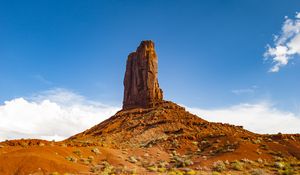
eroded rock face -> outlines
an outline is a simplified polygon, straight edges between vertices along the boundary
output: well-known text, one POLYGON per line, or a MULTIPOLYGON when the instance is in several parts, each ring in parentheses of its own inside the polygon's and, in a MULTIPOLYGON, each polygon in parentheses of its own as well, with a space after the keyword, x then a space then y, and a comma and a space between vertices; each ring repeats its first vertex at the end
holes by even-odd
POLYGON ((124 81, 124 90, 123 109, 128 109, 142 107, 140 108, 145 108, 154 107, 155 105, 163 100, 163 93, 159 86, 157 77, 158 71, 158 61, 156 53, 154 47, 154 43, 151 41, 142 41, 140 45, 135 52, 129 54, 127 61, 125 76, 124 81))

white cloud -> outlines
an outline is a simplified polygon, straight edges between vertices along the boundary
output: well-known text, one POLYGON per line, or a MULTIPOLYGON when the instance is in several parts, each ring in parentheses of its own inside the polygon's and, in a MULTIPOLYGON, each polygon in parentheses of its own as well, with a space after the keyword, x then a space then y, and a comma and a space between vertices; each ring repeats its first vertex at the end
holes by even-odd
MULTIPOLYGON (((84 97, 73 92, 63 89, 55 89, 35 94, 29 98, 18 98, 7 101, 0 105, 0 140, 10 139, 31 138, 37 138, 49 140, 61 140, 83 131, 97 124, 115 114, 121 108, 106 105, 93 101, 88 100, 84 97)), ((242 104, 219 109, 186 108, 191 112, 209 121, 228 123, 236 125, 241 125, 248 130, 259 133, 300 133, 300 116, 290 112, 281 111, 273 107, 271 104, 265 102, 254 104, 242 104)))
POLYGON ((30 98, 18 98, 4 102, 4 104, 0 106, 0 140, 26 138, 38 138, 50 140, 54 139, 57 140, 61 140, 87 129, 113 115, 120 108, 111 106, 107 106, 100 103, 87 100, 84 97, 69 91, 62 89, 55 89, 53 90, 47 91, 37 94, 30 98))
POLYGON ((241 89, 235 89, 231 91, 233 94, 238 95, 247 94, 251 94, 255 92, 258 87, 255 85, 249 88, 241 89))
POLYGON ((255 104, 241 104, 232 106, 227 108, 213 109, 189 108, 186 109, 204 119, 209 121, 226 123, 243 126, 246 129, 253 132, 264 134, 269 133, 269 134, 273 133, 274 134, 279 132, 286 133, 300 133, 300 116, 290 112, 282 111, 277 109, 267 102, 263 102, 255 104))
POLYGON ((277 72, 281 69, 279 68, 286 66, 289 62, 292 59, 296 56, 300 56, 300 13, 296 13, 296 14, 295 18, 291 19, 287 17, 286 16, 281 31, 281 33, 278 37, 277 34, 274 38, 274 48, 267 44, 267 49, 264 55, 265 59, 271 59, 274 65, 273 66, 270 70, 270 72, 277 72))
POLYGON ((296 13, 296 18, 300 19, 300 13, 296 13))

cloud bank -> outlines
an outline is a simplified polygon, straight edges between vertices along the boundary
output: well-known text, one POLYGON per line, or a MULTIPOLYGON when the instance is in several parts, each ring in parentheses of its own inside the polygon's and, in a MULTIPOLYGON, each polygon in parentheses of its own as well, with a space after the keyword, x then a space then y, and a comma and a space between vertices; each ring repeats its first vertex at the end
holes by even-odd
POLYGON ((280 35, 275 35, 274 40, 273 48, 269 45, 267 46, 267 50, 263 56, 267 59, 271 59, 274 64, 269 71, 272 72, 277 72, 283 67, 287 65, 290 61, 292 59, 296 56, 300 56, 300 13, 296 13, 295 17, 291 18, 285 17, 285 20, 282 27, 280 35))
POLYGON ((279 132, 284 133, 300 133, 300 116, 290 112, 282 111, 277 109, 267 102, 263 102, 255 104, 241 104, 232 106, 227 108, 215 109, 186 108, 187 110, 194 114, 195 114, 206 120, 216 122, 228 123, 241 126, 250 131, 263 134, 275 134, 279 132))
POLYGON ((114 114, 114 113, 120 109, 117 107, 109 106, 99 103, 87 100, 83 97, 72 92, 62 89, 56 89, 47 91, 37 94, 29 98, 18 98, 4 102, 4 104, 0 106, 0 140, 27 138, 36 138, 50 140, 61 140, 80 132, 81 132, 106 119, 114 114))
MULTIPOLYGON (((3 103, 0 107, 0 141, 8 139, 35 138, 50 140, 62 140, 87 129, 97 124, 115 114, 121 108, 102 104, 98 102, 88 100, 84 97, 73 92, 63 89, 55 89, 35 94, 29 98, 20 97, 3 103)), ((213 109, 191 108, 186 107, 187 110, 209 121, 227 123, 244 126, 244 128, 256 133, 300 133, 300 116, 290 112, 281 111, 275 108, 268 102, 253 104, 240 104, 225 108, 213 109)))

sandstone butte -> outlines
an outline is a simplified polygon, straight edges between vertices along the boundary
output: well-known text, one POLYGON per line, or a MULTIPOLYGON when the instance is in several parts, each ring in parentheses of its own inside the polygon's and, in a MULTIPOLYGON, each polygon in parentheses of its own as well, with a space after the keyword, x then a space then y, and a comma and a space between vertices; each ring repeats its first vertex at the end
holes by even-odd
POLYGON ((142 41, 140 45, 135 52, 133 52, 128 56, 124 81, 124 92, 123 109, 127 109, 141 107, 147 108, 148 107, 154 107, 158 103, 162 101, 163 97, 163 91, 159 88, 158 77, 157 79, 158 69, 158 59, 154 47, 154 43, 151 41, 142 41))
POLYGON ((63 141, 55 142, 33 139, 10 140, 0 143, 0 175, 33 175, 48 174, 56 175, 75 174, 90 175, 107 174, 138 174, 203 175, 212 175, 230 174, 234 175, 247 174, 253 175, 294 174, 300 174, 300 134, 281 134, 265 135, 253 133, 244 129, 240 126, 236 126, 228 124, 208 122, 195 115, 191 114, 182 107, 172 102, 163 100, 163 94, 158 82, 157 58, 153 41, 142 41, 137 50, 128 56, 124 81, 124 92, 123 109, 108 119, 81 133, 75 135, 63 141))

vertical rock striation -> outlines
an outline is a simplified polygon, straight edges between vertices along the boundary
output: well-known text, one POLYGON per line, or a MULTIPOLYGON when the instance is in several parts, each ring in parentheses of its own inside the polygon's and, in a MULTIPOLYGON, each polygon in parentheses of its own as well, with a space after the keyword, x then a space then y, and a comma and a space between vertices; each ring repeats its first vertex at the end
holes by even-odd
POLYGON ((123 109, 137 108, 139 107, 143 108, 147 108, 152 107, 159 102, 163 100, 163 93, 159 86, 157 77, 158 71, 158 61, 156 53, 154 47, 154 43, 148 40, 146 41, 142 41, 140 45, 135 52, 129 54, 127 61, 125 76, 124 81, 124 90, 123 109))

